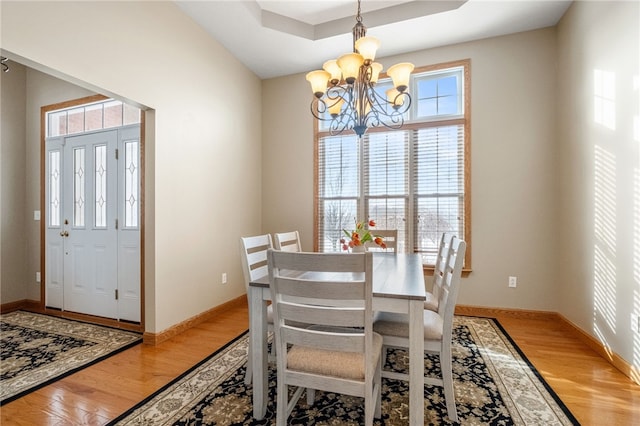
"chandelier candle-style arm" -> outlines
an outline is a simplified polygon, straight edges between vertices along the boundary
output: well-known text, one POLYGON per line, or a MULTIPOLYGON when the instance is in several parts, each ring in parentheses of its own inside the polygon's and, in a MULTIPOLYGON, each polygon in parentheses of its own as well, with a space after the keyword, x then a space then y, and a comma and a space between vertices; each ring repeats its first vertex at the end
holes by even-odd
POLYGON ((404 115, 410 109, 411 98, 408 92, 410 76, 415 66, 410 63, 399 63, 389 68, 387 73, 393 82, 393 88, 385 92, 386 97, 377 92, 375 88, 383 68, 381 64, 374 61, 380 41, 374 37, 366 36, 366 28, 362 23, 360 12, 360 0, 358 0, 358 9, 356 17, 356 24, 353 29, 353 53, 346 53, 337 59, 326 61, 323 65, 323 69, 310 72, 305 76, 311 85, 314 97, 311 103, 311 113, 318 120, 330 122, 329 129, 332 136, 351 128, 360 138, 368 128, 382 126, 398 130, 404 123, 404 115))

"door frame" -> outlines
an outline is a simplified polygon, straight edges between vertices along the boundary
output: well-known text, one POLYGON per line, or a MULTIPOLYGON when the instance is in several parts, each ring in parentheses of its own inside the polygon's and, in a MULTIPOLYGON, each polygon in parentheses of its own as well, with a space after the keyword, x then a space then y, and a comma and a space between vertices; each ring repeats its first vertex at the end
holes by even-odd
MULTIPOLYGON (((46 250, 46 218, 41 213, 40 228, 40 269, 41 273, 40 288, 40 299, 39 308, 48 314, 93 322, 133 331, 145 332, 145 235, 145 110, 141 109, 140 134, 140 174, 139 178, 140 192, 140 225, 139 229, 140 245, 140 324, 127 321, 102 318, 89 315, 63 311, 55 309, 47 309, 45 304, 46 278, 45 262, 46 250)), ((46 158, 46 116, 48 112, 106 100, 111 98, 103 95, 94 95, 41 107, 40 120, 40 211, 44 213, 46 206, 46 178, 45 174, 46 158)))

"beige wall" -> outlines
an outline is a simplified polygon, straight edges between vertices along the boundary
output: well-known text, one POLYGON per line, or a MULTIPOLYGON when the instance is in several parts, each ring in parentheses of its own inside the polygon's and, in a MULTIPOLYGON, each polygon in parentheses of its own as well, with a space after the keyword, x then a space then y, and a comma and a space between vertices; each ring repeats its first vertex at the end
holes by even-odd
POLYGON ((26 69, 18 64, 12 65, 9 73, 0 72, 0 115, 2 119, 0 125, 0 216, 1 220, 0 237, 0 297, 3 303, 27 299, 27 270, 24 265, 27 254, 28 241, 24 231, 27 221, 25 215, 25 203, 26 177, 24 172, 26 165, 25 121, 26 69))
MULTIPOLYGON (((558 311, 606 343, 635 366, 640 365, 640 339, 629 331, 630 313, 640 313, 640 159, 637 129, 639 93, 633 82, 638 75, 638 2, 574 2, 559 27, 488 39, 382 59, 385 67, 404 59, 420 66, 470 57, 472 81, 472 129, 471 152, 473 273, 463 281, 460 304, 558 311), (616 129, 611 131, 593 123, 593 69, 611 72, 616 76, 616 129), (508 275, 519 276, 517 289, 507 288, 508 275), (604 204, 595 199, 595 192, 606 195, 604 204)), ((309 90, 302 74, 260 81, 168 2, 51 3, 1 2, 1 47, 7 54, 39 70, 62 77, 87 90, 113 95, 147 107, 146 255, 147 331, 157 332, 244 293, 237 243, 240 235, 299 229, 305 251, 313 247, 313 148, 309 90), (232 88, 236 96, 222 98, 222 88, 232 88), (229 273, 229 285, 220 285, 220 273, 229 273)), ((24 131, 6 126, 4 103, 7 89, 3 86, 0 215, 2 219, 2 300, 33 295, 34 247, 38 246, 31 219, 39 194, 33 123, 24 131), (29 238, 23 253, 25 270, 6 273, 8 238, 13 235, 7 224, 21 224, 29 238), (27 287, 5 289, 5 277, 22 275, 27 287), (12 175, 27 189, 24 198, 5 182, 12 175), (6 205, 23 203, 22 216, 11 216, 6 205), (26 148, 5 144, 7 138, 28 139, 26 148), (28 170, 24 177, 16 173, 13 160, 28 170)), ((30 117, 43 96, 27 76, 26 116, 30 117)))
MULTIPOLYGON (((146 246, 146 330, 158 332, 243 294, 245 290, 239 260, 238 236, 261 232, 261 171, 260 80, 214 41, 170 2, 1 2, 1 47, 6 55, 35 69, 56 75, 87 89, 135 102, 149 110, 148 116, 155 127, 148 130, 146 161, 147 221, 146 246), (220 278, 223 271, 228 273, 229 284, 222 285, 220 278), (244 119, 248 117, 255 118, 249 126, 244 119)), ((27 194, 27 200, 35 199, 33 194, 27 194)))
POLYGON ((313 207, 314 183, 313 160, 314 156, 312 116, 308 107, 310 100, 310 87, 303 74, 273 79, 263 80, 262 100, 263 144, 263 166, 262 180, 263 198, 263 231, 272 233, 299 230, 303 251, 313 251, 313 227, 314 211, 313 207))
MULTIPOLYGON (((555 135, 556 47, 554 29, 540 30, 381 59, 385 68, 394 63, 407 60, 419 66, 471 58, 472 136, 471 144, 472 232, 472 274, 464 280, 459 300, 461 304, 558 311, 555 244, 558 229, 556 181, 558 177, 557 146, 555 135), (518 288, 512 289, 507 287, 509 274, 518 276, 518 288)), ((269 232, 299 228, 304 250, 313 247, 313 135, 311 115, 308 107, 312 95, 303 74, 263 81, 263 197, 263 230, 269 232)))
POLYGON ((560 312, 581 328, 591 334, 636 367, 640 369, 640 333, 631 333, 631 313, 640 314, 640 91, 639 53, 640 49, 640 6, 638 2, 574 2, 558 26, 558 88, 558 110, 560 158, 560 202, 561 221, 558 256, 561 266, 558 270, 560 286, 560 312), (608 73, 614 78, 613 106, 615 110, 615 119, 610 127, 599 123, 594 114, 596 69, 608 73))

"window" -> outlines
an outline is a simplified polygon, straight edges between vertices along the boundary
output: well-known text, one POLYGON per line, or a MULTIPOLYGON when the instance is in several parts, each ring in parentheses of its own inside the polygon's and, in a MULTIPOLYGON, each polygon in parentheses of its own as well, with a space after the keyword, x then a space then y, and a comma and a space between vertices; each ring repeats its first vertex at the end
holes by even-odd
MULTIPOLYGON (((315 139, 317 156, 315 162, 317 179, 316 194, 316 250, 323 252, 341 251, 342 229, 353 229, 355 218, 376 219, 378 229, 399 229, 398 251, 420 253, 426 266, 434 263, 441 234, 445 232, 453 232, 470 242, 469 151, 470 116, 469 111, 470 99, 469 60, 415 69, 411 83, 412 105, 402 129, 372 128, 360 139, 350 130, 333 137, 326 128, 320 127, 316 132, 315 139)), ((470 269, 470 248, 465 259, 465 268, 470 269)))
POLYGON ((104 100, 78 107, 74 107, 52 111, 46 113, 46 120, 47 126, 46 131, 47 137, 53 137, 123 126, 130 124, 136 124, 141 122, 141 110, 133 106, 128 105, 116 100, 104 100))

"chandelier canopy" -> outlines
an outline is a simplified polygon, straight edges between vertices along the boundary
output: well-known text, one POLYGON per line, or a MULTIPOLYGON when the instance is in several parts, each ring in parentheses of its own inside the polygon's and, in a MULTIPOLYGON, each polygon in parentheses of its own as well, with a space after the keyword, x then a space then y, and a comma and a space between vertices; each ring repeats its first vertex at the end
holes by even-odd
POLYGON ((383 94, 376 90, 376 84, 384 66, 374 61, 376 52, 380 44, 379 40, 373 37, 366 36, 366 28, 362 23, 360 8, 360 0, 357 0, 356 24, 353 28, 353 53, 344 54, 336 60, 329 60, 323 64, 323 70, 310 71, 305 78, 310 82, 314 96, 311 103, 311 111, 314 117, 320 120, 330 122, 330 131, 332 135, 339 134, 347 129, 352 129, 360 138, 369 127, 384 126, 395 129, 400 128, 404 122, 403 115, 410 109, 411 97, 407 91, 410 75, 414 68, 412 63, 401 63, 391 66, 386 72, 393 82, 393 87, 383 94))

